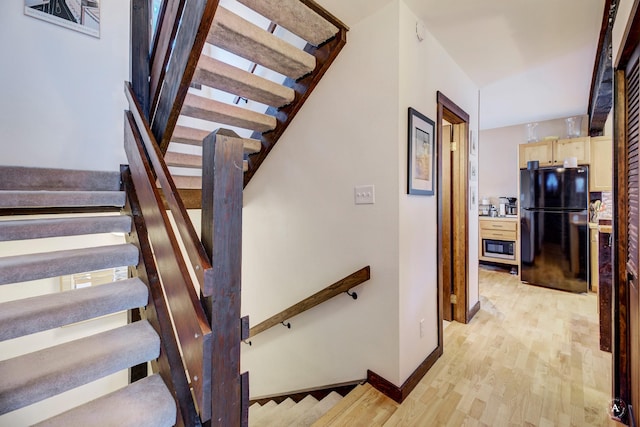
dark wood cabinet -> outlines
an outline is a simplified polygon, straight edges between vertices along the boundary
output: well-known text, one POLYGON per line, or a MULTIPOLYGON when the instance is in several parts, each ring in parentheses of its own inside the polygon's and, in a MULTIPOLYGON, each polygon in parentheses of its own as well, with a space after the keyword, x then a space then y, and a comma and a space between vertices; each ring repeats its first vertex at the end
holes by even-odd
POLYGON ((611 235, 611 221, 600 220, 599 229, 599 237, 598 241, 599 247, 599 253, 598 270, 599 274, 598 293, 599 314, 600 336, 600 350, 611 352, 612 334, 612 258, 611 235))

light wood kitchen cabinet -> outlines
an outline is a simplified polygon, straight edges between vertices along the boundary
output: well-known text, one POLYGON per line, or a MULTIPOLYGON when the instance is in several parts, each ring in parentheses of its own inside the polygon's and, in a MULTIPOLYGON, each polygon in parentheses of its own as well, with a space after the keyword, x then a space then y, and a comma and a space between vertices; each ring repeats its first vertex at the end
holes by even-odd
POLYGON ((521 144, 519 147, 519 167, 522 169, 527 167, 527 162, 532 161, 538 161, 540 167, 553 165, 553 143, 556 141, 542 141, 540 142, 521 144))
POLYGON ((612 191, 613 161, 613 149, 611 137, 593 137, 591 140, 591 164, 589 172, 590 178, 590 192, 612 191))
POLYGON ((527 161, 538 161, 540 167, 549 166, 562 166, 565 158, 576 157, 578 164, 589 164, 590 160, 590 137, 579 138, 552 140, 538 142, 534 143, 520 144, 519 149, 519 168, 527 168, 527 161))
POLYGON ((479 260, 511 265, 518 266, 520 263, 520 248, 518 236, 518 218, 512 217, 481 217, 479 219, 479 260), (503 254, 492 254, 485 246, 485 240, 489 241, 494 240, 513 244, 513 256, 510 258, 503 254))
POLYGON ((582 165, 590 163, 590 138, 588 137, 581 138, 563 139, 556 141, 555 145, 554 160, 554 164, 562 166, 565 158, 576 157, 577 159, 577 163, 582 165))

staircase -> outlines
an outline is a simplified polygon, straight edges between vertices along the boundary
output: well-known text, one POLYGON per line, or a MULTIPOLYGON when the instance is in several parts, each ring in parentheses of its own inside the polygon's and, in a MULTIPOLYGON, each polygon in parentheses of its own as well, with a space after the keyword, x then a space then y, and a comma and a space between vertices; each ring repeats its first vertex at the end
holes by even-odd
POLYGON ((181 105, 178 99, 179 116, 175 127, 168 125, 164 134, 156 134, 177 188, 181 190, 200 190, 202 186, 202 141, 212 131, 219 128, 228 128, 247 139, 244 167, 246 185, 275 144, 346 42, 347 27, 310 0, 232 0, 220 3, 240 12, 243 17, 222 6, 218 6, 202 50, 191 54, 198 55, 197 64, 191 80, 191 86, 181 105))
POLYGON ((278 404, 272 400, 262 405, 255 403, 249 408, 249 427, 294 427, 363 426, 404 425, 394 420, 394 415, 399 405, 369 384, 365 383, 356 386, 344 397, 335 392, 330 393, 323 399, 319 401, 309 395, 296 403, 289 397, 278 404))
MULTIPOLYGON (((211 350, 211 328, 201 306, 206 305, 213 316, 220 314, 208 283, 213 269, 207 262, 191 264, 209 300, 198 300, 183 261, 173 262, 179 250, 174 238, 166 239, 158 224, 168 221, 162 208, 150 219, 149 236, 141 212, 151 201, 185 209, 174 189, 202 191, 202 141, 216 128, 231 127, 242 139, 246 185, 345 44, 347 27, 310 0, 236 0, 251 16, 251 22, 211 0, 197 2, 166 0, 175 22, 167 24, 169 37, 158 37, 167 50, 156 55, 162 65, 148 63, 149 49, 132 48, 147 60, 147 73, 134 79, 147 87, 147 101, 129 98, 134 111, 125 113, 125 148, 134 172, 99 172, 11 167, 0 167, 0 242, 29 241, 32 252, 0 258, 0 294, 3 286, 27 291, 37 280, 126 266, 132 277, 110 283, 15 299, 0 303, 0 344, 115 313, 144 313, 141 319, 113 329, 50 345, 0 360, 0 417, 126 369, 136 380, 127 386, 38 423, 47 426, 101 425, 134 426, 200 425, 201 420, 221 421, 220 413, 240 411, 238 399, 220 391, 232 381, 212 380, 211 365, 224 367, 223 355, 211 350), (108 233, 125 233, 127 243, 86 248, 45 250, 40 239, 86 236, 108 233), (194 48, 188 56, 171 50, 173 46, 183 46, 184 28, 203 19, 212 10, 216 12, 206 33, 194 34, 194 48), (159 281, 170 287, 184 279, 186 284, 172 297, 163 295, 159 281), (195 56, 194 69, 183 63, 183 72, 175 72, 171 62, 195 56), (176 96, 170 103, 171 111, 154 111, 163 102, 165 88, 176 96), (174 180, 150 172, 149 161, 157 171, 170 167, 174 180), (145 261, 154 258, 165 267, 166 278, 145 261), (171 251, 156 250, 150 242, 164 239, 171 251), (170 325, 176 309, 189 321, 170 325), (148 142, 153 142, 167 163, 158 162, 148 142), (149 361, 157 375, 142 375, 149 361), (202 89, 183 90, 185 81, 202 89), (159 198, 155 185, 163 187, 165 199, 159 198), (145 200, 137 206, 138 191, 145 200), (122 212, 134 212, 132 218, 122 212)), ((309 398, 299 403, 300 414, 287 414, 269 425, 307 423, 333 403, 332 398, 315 403, 309 398)), ((225 322, 217 324, 217 340, 230 329, 225 322)), ((186 207, 201 207, 201 197, 192 197, 186 207)), ((148 32, 135 27, 133 43, 148 32)), ((205 260, 201 246, 188 254, 205 260)), ((136 75, 140 76, 138 65, 145 61, 132 57, 136 75)), ((251 410, 257 421, 266 407, 251 410)), ((188 234, 192 231, 179 223, 177 227, 188 234)), ((230 334, 236 346, 241 341, 230 334)))
POLYGON ((255 403, 249 407, 249 427, 284 427, 288 426, 295 427, 303 427, 310 426, 340 401, 343 397, 336 392, 332 392, 319 401, 310 394, 298 402, 294 402, 290 397, 278 404, 272 400, 262 405, 255 403))
MULTIPOLYGON (((139 262, 139 249, 130 243, 74 249, 39 251, 45 238, 113 233, 130 233, 132 226, 131 217, 119 213, 125 205, 126 195, 120 188, 120 173, 75 171, 10 167, 0 167, 0 216, 10 216, 0 221, 0 242, 30 240, 33 252, 0 258, 0 286, 17 283, 28 294, 31 281, 124 266, 135 267, 139 262)), ((123 326, 0 361, 0 416, 112 374, 157 359, 161 348, 160 338, 148 321, 142 320, 123 326)), ((131 278, 97 286, 91 286, 0 303, 0 342, 6 341, 115 313, 145 307, 149 300, 148 288, 139 278, 131 278)), ((158 374, 146 377, 119 390, 44 421, 37 425, 56 426, 104 425, 131 426, 172 426, 176 421, 176 406, 173 396, 158 374)))

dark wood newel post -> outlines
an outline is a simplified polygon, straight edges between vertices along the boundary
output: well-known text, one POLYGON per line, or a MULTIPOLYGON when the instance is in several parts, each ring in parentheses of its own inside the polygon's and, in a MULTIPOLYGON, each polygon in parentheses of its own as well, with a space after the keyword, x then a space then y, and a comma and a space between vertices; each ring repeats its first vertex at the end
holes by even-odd
POLYGON ((243 408, 241 394, 240 359, 241 331, 241 263, 243 164, 243 141, 232 131, 219 129, 205 138, 203 145, 202 214, 202 242, 211 260, 212 268, 210 280, 210 294, 205 288, 205 305, 209 315, 213 334, 211 361, 212 365, 211 374, 212 426, 229 427, 241 426, 243 408))

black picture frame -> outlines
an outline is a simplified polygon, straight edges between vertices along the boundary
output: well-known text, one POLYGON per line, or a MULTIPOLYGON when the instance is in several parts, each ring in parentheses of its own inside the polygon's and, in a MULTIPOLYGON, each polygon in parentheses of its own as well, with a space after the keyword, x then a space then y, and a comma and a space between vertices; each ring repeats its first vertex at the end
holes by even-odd
POLYGON ((413 195, 424 195, 431 196, 435 195, 436 181, 435 169, 436 167, 436 150, 435 125, 434 121, 412 108, 408 107, 408 170, 407 193, 413 195))

